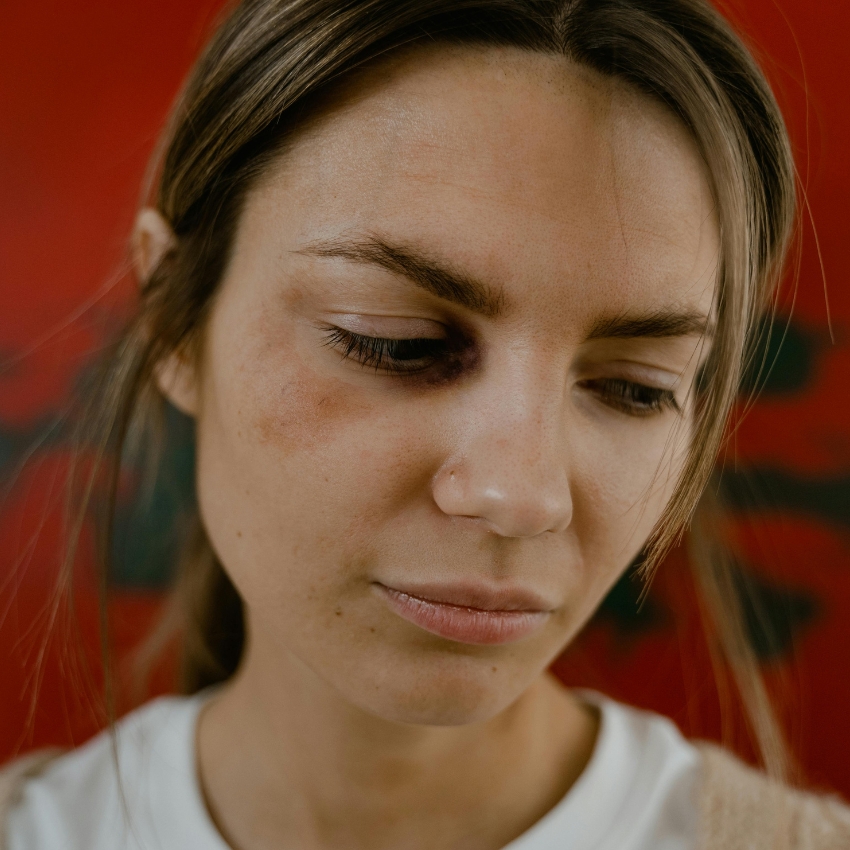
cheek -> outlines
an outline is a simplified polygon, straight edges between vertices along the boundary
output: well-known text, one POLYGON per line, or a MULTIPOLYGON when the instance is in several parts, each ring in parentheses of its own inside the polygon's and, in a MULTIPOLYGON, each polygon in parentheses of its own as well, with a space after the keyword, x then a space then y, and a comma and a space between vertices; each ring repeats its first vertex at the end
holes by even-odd
POLYGON ((357 385, 324 375, 304 363, 293 344, 274 348, 258 346, 230 357, 226 351, 210 357, 198 430, 198 494, 205 523, 216 551, 246 596, 278 596, 299 586, 306 593, 325 585, 350 581, 347 550, 360 551, 372 533, 422 481, 424 443, 413 419, 398 406, 374 400, 357 385))
POLYGON ((342 428, 349 428, 359 420, 367 419, 373 412, 370 405, 354 392, 353 388, 338 380, 319 376, 297 360, 293 351, 284 351, 267 362, 256 362, 241 368, 238 380, 247 436, 270 455, 285 457, 300 453, 314 453, 333 442, 342 428))
POLYGON ((250 405, 248 428, 255 438, 258 447, 264 447, 270 456, 287 457, 302 453, 314 453, 332 443, 341 424, 368 416, 370 410, 333 382, 321 382, 304 375, 295 374, 288 376, 263 399, 251 399, 257 403, 250 405))
POLYGON ((574 459, 574 524, 577 529, 586 528, 584 539, 591 563, 615 563, 622 567, 637 554, 661 516, 673 493, 685 460, 689 430, 678 419, 666 418, 657 422, 629 423, 614 433, 598 429, 576 444, 574 459))

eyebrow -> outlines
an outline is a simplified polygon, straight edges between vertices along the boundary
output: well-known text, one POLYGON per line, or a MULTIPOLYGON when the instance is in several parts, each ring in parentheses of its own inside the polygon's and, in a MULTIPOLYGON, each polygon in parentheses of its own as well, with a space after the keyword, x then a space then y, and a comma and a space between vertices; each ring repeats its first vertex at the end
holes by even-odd
MULTIPOLYGON (((362 264, 374 265, 405 278, 433 295, 490 318, 496 317, 504 313, 505 301, 503 293, 433 257, 415 249, 371 235, 354 238, 339 238, 315 241, 295 253, 324 258, 339 258, 362 264)), ((587 339, 622 338, 660 338, 711 334, 713 330, 709 318, 700 312, 662 309, 644 314, 624 314, 601 318, 594 323, 587 339)))
POLYGON ((587 339, 636 338, 646 337, 655 338, 713 335, 713 326, 708 316, 696 311, 680 311, 668 309, 662 309, 644 314, 625 314, 599 319, 592 327, 587 339))
POLYGON ((453 268, 448 264, 409 247, 391 243, 375 235, 352 239, 336 239, 315 242, 296 252, 323 258, 340 258, 359 263, 378 266, 392 273, 404 277, 429 293, 487 317, 496 317, 504 311, 504 295, 482 282, 453 268))

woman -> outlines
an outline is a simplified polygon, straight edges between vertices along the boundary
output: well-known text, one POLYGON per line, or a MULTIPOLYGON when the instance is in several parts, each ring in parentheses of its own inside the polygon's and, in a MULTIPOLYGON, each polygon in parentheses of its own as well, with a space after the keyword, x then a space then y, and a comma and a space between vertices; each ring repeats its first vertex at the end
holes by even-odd
MULTIPOLYGON (((850 816, 841 804, 783 789, 713 748, 687 743, 667 720, 557 685, 545 671, 640 552, 648 574, 693 515, 718 449, 754 319, 770 298, 794 218, 793 169, 781 118, 762 75, 723 21, 700 0, 253 0, 238 5, 201 58, 174 114, 150 203, 138 216, 133 245, 141 307, 109 362, 90 415, 114 488, 123 444, 167 399, 196 421, 198 522, 174 601, 185 635, 185 697, 157 700, 74 753, 13 764, 4 775, 8 848, 481 848, 835 847, 850 845, 850 816)), ((781 774, 781 743, 759 685, 734 655, 770 770, 781 774)), ((720 566, 705 565, 703 587, 723 618, 735 618, 720 566)), ((720 630, 735 651, 735 619, 720 630)))

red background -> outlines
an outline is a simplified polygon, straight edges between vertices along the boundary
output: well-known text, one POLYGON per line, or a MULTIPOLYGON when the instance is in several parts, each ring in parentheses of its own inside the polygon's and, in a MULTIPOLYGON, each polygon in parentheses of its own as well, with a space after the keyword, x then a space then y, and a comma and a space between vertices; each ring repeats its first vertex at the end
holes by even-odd
MULTIPOLYGON (((177 88, 215 18, 218 4, 193 0, 78 0, 6 4, 0 44, 0 485, 0 761, 34 746, 80 742, 100 726, 95 587, 82 570, 75 589, 78 616, 53 615, 50 603, 62 539, 61 488, 68 455, 67 430, 62 420, 72 391, 132 288, 124 266, 125 249, 146 162, 177 88)), ((796 297, 786 285, 781 328, 794 307, 786 345, 777 355, 775 373, 731 444, 726 463, 734 510, 731 530, 743 572, 757 585, 780 637, 760 648, 768 680, 784 694, 790 739, 811 782, 850 794, 850 664, 850 302, 847 198, 850 187, 847 33, 850 29, 850 4, 837 0, 736 0, 725 8, 761 57, 786 113, 808 202, 803 212, 801 264, 796 297), (828 329, 824 281, 828 292, 834 343, 828 329)), ((731 728, 720 724, 725 689, 715 689, 682 552, 675 552, 663 567, 646 607, 638 613, 630 584, 621 584, 583 636, 555 667, 566 681, 605 689, 614 696, 670 714, 688 734, 727 739, 745 755, 750 752, 733 704, 731 728)), ((158 610, 161 592, 154 580, 129 577, 115 593, 111 605, 113 636, 121 666, 158 610)), ((153 689, 167 688, 168 666, 160 671, 153 689)))

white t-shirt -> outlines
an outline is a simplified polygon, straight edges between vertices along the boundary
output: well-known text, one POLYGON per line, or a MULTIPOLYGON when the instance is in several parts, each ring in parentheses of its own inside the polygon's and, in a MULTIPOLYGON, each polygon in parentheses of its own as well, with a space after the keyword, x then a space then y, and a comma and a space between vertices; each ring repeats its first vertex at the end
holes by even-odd
MULTIPOLYGON (((104 732, 82 747, 54 761, 45 772, 25 784, 21 800, 10 813, 7 826, 8 850, 229 850, 205 808, 196 772, 195 726, 204 695, 187 698, 160 698, 130 714, 117 725, 117 736, 121 781, 118 785, 111 739, 104 732)), ((700 769, 700 754, 666 718, 619 704, 597 694, 584 692, 581 696, 601 709, 601 727, 592 757, 579 779, 561 801, 533 827, 510 844, 506 850, 692 850, 696 843, 696 808, 694 792, 700 769)))

